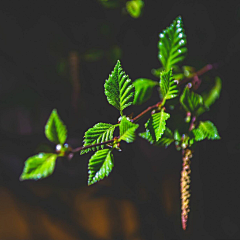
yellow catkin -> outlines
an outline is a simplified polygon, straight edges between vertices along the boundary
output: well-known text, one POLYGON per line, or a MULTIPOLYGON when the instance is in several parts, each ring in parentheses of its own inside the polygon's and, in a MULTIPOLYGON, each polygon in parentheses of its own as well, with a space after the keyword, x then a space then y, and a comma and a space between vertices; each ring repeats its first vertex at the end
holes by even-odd
POLYGON ((190 192, 189 190, 190 186, 190 175, 191 171, 190 166, 190 158, 192 157, 192 153, 190 149, 184 149, 183 152, 183 162, 181 176, 181 181, 180 185, 181 189, 181 196, 182 204, 181 208, 182 212, 181 214, 182 226, 183 230, 186 230, 188 218, 188 214, 190 210, 189 204, 190 192))

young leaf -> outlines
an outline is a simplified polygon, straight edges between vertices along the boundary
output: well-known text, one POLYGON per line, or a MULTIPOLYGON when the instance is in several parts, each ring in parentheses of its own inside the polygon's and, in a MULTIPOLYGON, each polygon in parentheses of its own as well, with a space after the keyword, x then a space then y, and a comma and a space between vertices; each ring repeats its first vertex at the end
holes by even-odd
POLYGON ((159 84, 155 81, 148 79, 143 78, 139 78, 134 81, 133 84, 135 88, 135 94, 133 104, 138 105, 139 105, 145 102, 151 97, 153 88, 159 84))
POLYGON ((206 138, 213 140, 218 139, 220 139, 220 137, 218 133, 217 129, 211 121, 203 121, 205 122, 200 121, 198 128, 194 129, 193 128, 193 133, 195 137, 195 140, 198 141, 204 140, 206 138))
POLYGON ((170 119, 170 114, 166 113, 162 108, 161 112, 153 114, 150 118, 145 125, 146 129, 149 130, 150 133, 152 137, 152 139, 156 139, 157 142, 161 137, 165 130, 166 126, 166 121, 169 117, 170 119))
MULTIPOLYGON (((113 139, 113 133, 115 129, 116 125, 114 125, 106 123, 98 123, 86 131, 84 137, 84 147, 90 145, 107 141, 113 139)), ((92 150, 92 151, 99 150, 101 147, 103 150, 104 146, 105 145, 101 145, 101 146, 94 147, 86 149, 81 151, 81 154, 83 154, 87 153, 92 150)))
POLYGON ((49 153, 40 153, 38 154, 28 158, 25 163, 25 166, 23 172, 20 177, 20 180, 32 179, 36 180, 47 177, 48 176, 52 174, 54 169, 56 160, 57 158, 57 154, 49 153))
POLYGON ((105 94, 109 103, 119 110, 121 115, 122 115, 122 111, 133 103, 135 90, 129 78, 122 69, 119 59, 112 72, 109 76, 104 85, 105 90, 105 94))
POLYGON ((139 136, 147 140, 150 144, 154 144, 156 140, 155 138, 155 134, 153 137, 152 135, 148 129, 144 132, 143 133, 139 133, 139 136))
POLYGON ((160 77, 160 92, 164 100, 171 99, 176 97, 178 93, 177 85, 172 76, 172 70, 170 69, 169 71, 165 72, 166 71, 161 72, 160 77))
POLYGON ((173 141, 174 143, 174 139, 172 131, 168 128, 166 126, 166 128, 161 138, 159 138, 161 139, 157 141, 155 145, 158 145, 168 147, 173 141))
POLYGON ((211 90, 207 93, 203 94, 204 107, 199 108, 197 112, 197 114, 198 116, 202 114, 204 112, 219 98, 222 86, 221 78, 217 77, 215 79, 215 84, 211 90))
POLYGON ((114 165, 112 152, 111 154, 112 149, 104 149, 98 151, 90 158, 88 166, 89 172, 88 185, 89 185, 93 184, 102 179, 105 177, 107 177, 112 170, 112 169, 114 165))
POLYGON ((199 107, 203 106, 203 101, 202 96, 189 90, 190 89, 186 86, 180 98, 180 102, 184 108, 187 112, 192 112, 190 113, 195 114, 199 107))
POLYGON ((67 131, 66 127, 63 123, 58 115, 57 111, 58 110, 54 109, 51 114, 45 126, 45 134, 48 139, 52 142, 56 143, 57 144, 64 144, 66 140, 67 136, 67 131))
POLYGON ((133 18, 137 18, 141 15, 142 9, 144 5, 144 2, 141 0, 132 0, 127 2, 126 3, 126 8, 128 12, 133 18))
POLYGON ((186 44, 186 36, 184 32, 182 20, 180 16, 173 21, 173 22, 170 26, 159 35, 160 36, 160 40, 158 45, 159 49, 159 53, 158 57, 164 67, 166 71, 170 70, 172 66, 173 66, 184 59, 186 55, 187 51, 186 44))
POLYGON ((135 124, 129 121, 126 117, 127 116, 123 116, 119 126, 120 134, 120 139, 118 140, 123 140, 129 143, 133 142, 135 139, 135 133, 136 129, 140 126, 137 124, 135 124))

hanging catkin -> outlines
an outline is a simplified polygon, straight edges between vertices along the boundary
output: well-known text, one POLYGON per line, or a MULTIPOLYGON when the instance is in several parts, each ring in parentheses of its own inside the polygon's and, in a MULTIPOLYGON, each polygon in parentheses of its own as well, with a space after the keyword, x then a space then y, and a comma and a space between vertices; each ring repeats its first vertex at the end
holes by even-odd
POLYGON ((181 190, 181 196, 182 204, 181 208, 182 212, 181 214, 182 226, 183 230, 186 230, 188 218, 188 214, 190 210, 189 204, 190 196, 190 190, 189 192, 190 184, 190 175, 191 171, 190 166, 190 158, 192 158, 192 153, 190 149, 184 149, 183 152, 183 159, 182 157, 183 162, 181 176, 181 184, 180 182, 181 190))

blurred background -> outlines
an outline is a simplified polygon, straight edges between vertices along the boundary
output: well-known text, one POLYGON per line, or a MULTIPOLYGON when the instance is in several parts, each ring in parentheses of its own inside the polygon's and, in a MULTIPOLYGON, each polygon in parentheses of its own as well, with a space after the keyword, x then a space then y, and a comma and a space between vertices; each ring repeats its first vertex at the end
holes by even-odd
MULTIPOLYGON (((0 239, 9 240, 16 239, 40 239, 121 240, 200 239, 240 239, 239 176, 240 133, 238 112, 239 106, 239 89, 240 15, 240 1, 161 1, 145 0, 141 9, 127 9, 126 1, 100 0, 84 1, 80 0, 58 1, 17 1, 7 0, 0 3, 0 204, 0 239), (132 80, 142 77, 159 80, 151 74, 151 69, 160 67, 157 44, 159 33, 169 25, 178 15, 182 16, 187 37, 189 54, 184 64, 193 66, 199 69, 209 63, 219 63, 219 68, 211 72, 208 76, 221 76, 223 87, 220 98, 201 119, 213 121, 218 128, 222 140, 218 141, 203 141, 199 145, 192 160, 191 209, 187 232, 181 229, 180 173, 181 169, 181 154, 172 146, 165 150, 150 145, 142 139, 138 139, 134 144, 122 145, 123 151, 115 154, 115 167, 109 177, 92 186, 87 187, 87 166, 91 153, 81 156, 77 155, 70 161, 59 158, 53 175, 40 181, 19 181, 25 159, 41 151, 54 151, 54 146, 44 137, 44 127, 53 108, 57 109, 60 116, 68 128, 68 143, 74 147, 81 146, 84 132, 98 122, 115 123, 119 116, 117 110, 107 103, 103 86, 117 59, 121 60, 123 68, 132 80)), ((127 108, 126 114, 138 114, 146 107, 159 101, 156 93, 144 106, 127 108)))

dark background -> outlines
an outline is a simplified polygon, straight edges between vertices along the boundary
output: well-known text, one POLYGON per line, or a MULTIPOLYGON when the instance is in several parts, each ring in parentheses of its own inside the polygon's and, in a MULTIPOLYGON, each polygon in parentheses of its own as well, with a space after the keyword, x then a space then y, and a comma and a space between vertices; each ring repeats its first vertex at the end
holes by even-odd
MULTIPOLYGON (((132 239, 136 240, 179 239, 240 239, 239 196, 239 155, 240 151, 238 107, 239 103, 240 2, 236 1, 146 1, 142 17, 135 19, 122 11, 122 7, 111 9, 104 8, 98 0, 86 1, 11 1, 1 1, 0 8, 0 201, 0 239, 109 239, 113 240, 132 239), (54 174, 48 178, 37 182, 31 181, 19 182, 25 159, 40 151, 49 151, 49 147, 55 149, 44 136, 44 126, 53 108, 57 108, 59 114, 68 128, 68 142, 74 147, 80 146, 85 131, 98 122, 115 123, 119 117, 117 111, 107 103, 104 93, 103 85, 117 60, 120 59, 123 67, 132 80, 142 77, 158 80, 151 75, 151 69, 160 67, 157 45, 159 33, 171 23, 178 15, 182 16, 187 37, 189 54, 184 64, 194 66, 198 69, 209 63, 219 63, 219 68, 208 74, 221 76, 223 85, 221 97, 201 119, 213 121, 218 128, 221 137, 221 141, 206 141, 200 143, 192 160, 192 186, 191 209, 188 228, 185 233, 181 228, 179 183, 181 167, 181 155, 172 146, 165 150, 151 146, 140 138, 136 143, 122 146, 124 151, 115 154, 115 168, 108 178, 87 188, 87 164, 91 154, 75 156, 70 163, 65 159, 58 159, 54 174)), ((126 112, 136 114, 157 101, 157 93, 148 103, 140 107, 130 107, 126 112)))

